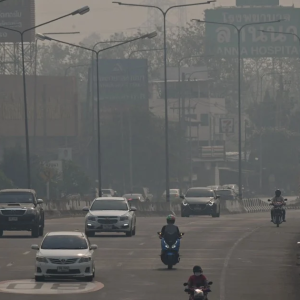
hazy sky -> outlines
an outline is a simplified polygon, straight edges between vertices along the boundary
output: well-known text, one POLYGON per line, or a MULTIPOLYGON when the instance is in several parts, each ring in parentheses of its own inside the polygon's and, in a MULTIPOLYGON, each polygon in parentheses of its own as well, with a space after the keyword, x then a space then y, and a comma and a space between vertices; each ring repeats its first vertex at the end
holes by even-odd
MULTIPOLYGON (((68 31, 81 31, 80 35, 72 36, 63 36, 64 41, 77 42, 94 32, 101 34, 104 38, 115 32, 121 31, 125 31, 128 35, 133 34, 135 29, 130 29, 139 27, 147 18, 147 8, 136 8, 120 6, 112 3, 113 0, 36 0, 36 24, 52 19, 72 11, 86 5, 90 6, 91 10, 87 15, 70 17, 39 29, 39 32, 68 31)), ((196 7, 187 8, 187 12, 188 20, 202 17, 203 8, 213 8, 213 4, 196 7)), ((300 0, 280 0, 280 5, 291 5, 300 6, 300 0)), ((235 0, 217 0, 217 6, 230 6, 235 4, 235 0)), ((129 3, 139 3, 147 2, 148 5, 154 2, 150 0, 120 0, 129 3)), ((186 3, 196 3, 205 1, 193 0, 186 0, 186 3)), ((172 16, 170 13, 170 20, 172 20, 172 16)), ((175 0, 172 1, 176 4, 175 0)))

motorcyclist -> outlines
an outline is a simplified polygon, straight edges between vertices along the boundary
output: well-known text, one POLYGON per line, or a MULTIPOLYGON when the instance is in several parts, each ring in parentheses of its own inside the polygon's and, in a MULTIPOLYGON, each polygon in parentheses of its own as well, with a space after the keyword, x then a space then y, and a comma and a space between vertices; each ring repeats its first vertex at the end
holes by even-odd
MULTIPOLYGON (((287 205, 286 204, 283 197, 281 195, 281 191, 277 189, 275 192, 275 198, 274 196, 271 200, 271 204, 273 204, 279 202, 283 204, 283 205, 287 205)), ((287 210, 283 209, 283 222, 286 222, 286 211, 287 210)), ((271 222, 273 222, 273 221, 274 209, 275 211, 274 207, 271 210, 271 222)))
MULTIPOLYGON (((194 265, 193 270, 194 275, 191 275, 188 280, 188 287, 191 289, 197 287, 202 287, 206 288, 208 287, 208 283, 207 278, 203 275, 203 271, 201 267, 199 266, 195 266, 194 265)), ((208 300, 207 295, 207 293, 205 293, 206 297, 206 300, 208 300)), ((190 299, 193 299, 192 295, 191 297, 190 295, 190 299)))
POLYGON ((180 236, 180 232, 178 226, 174 225, 175 221, 176 220, 174 215, 168 215, 166 221, 167 219, 167 225, 164 225, 161 230, 161 237, 164 238, 166 234, 167 235, 174 235, 175 233, 177 240, 180 236))
MULTIPOLYGON (((167 219, 167 225, 164 225, 161 230, 160 238, 164 238, 164 239, 168 244, 172 244, 176 242, 181 236, 178 226, 174 225, 175 221, 175 216, 173 215, 168 215, 166 221, 167 219)), ((164 253, 164 251, 162 249, 161 255, 165 254, 164 253)), ((179 254, 178 252, 178 256, 179 258, 179 254)))
POLYGON ((201 267, 199 266, 195 266, 194 265, 193 270, 194 275, 191 275, 188 280, 188 287, 191 288, 196 287, 200 285, 200 286, 207 287, 208 285, 207 278, 203 275, 203 271, 201 267))

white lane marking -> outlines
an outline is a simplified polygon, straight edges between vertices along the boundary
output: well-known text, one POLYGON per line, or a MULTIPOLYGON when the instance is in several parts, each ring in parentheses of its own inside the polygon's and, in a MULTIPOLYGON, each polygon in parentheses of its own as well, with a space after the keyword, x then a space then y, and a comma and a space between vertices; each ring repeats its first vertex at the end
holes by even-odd
POLYGON ((26 255, 30 253, 30 251, 27 251, 22 254, 25 255, 26 255))
POLYGON ((118 262, 117 267, 121 267, 123 264, 124 263, 119 263, 118 262))
POLYGON ((226 281, 225 283, 226 274, 229 262, 234 251, 237 246, 246 238, 252 234, 260 228, 261 227, 258 227, 249 232, 247 232, 235 242, 228 252, 226 257, 224 261, 223 267, 220 280, 220 300, 225 300, 226 296, 225 291, 226 293, 225 286, 226 281))
POLYGON ((145 244, 146 243, 140 243, 139 245, 141 246, 145 244))
POLYGON ((6 265, 8 266, 6 267, 10 267, 14 264, 10 263, 6 265))

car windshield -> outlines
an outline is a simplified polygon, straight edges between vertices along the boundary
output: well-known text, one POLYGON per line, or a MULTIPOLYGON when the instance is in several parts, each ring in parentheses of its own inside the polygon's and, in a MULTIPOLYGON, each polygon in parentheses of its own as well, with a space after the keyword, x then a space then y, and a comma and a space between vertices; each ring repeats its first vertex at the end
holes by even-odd
POLYGON ((52 236, 47 236, 44 240, 41 246, 41 249, 67 249, 71 250, 80 249, 88 249, 88 245, 86 239, 83 237, 78 236, 74 235, 56 235, 52 236))
POLYGON ((230 190, 218 190, 217 193, 219 195, 232 195, 232 191, 230 190))
POLYGON ((186 196, 187 197, 214 197, 214 195, 213 191, 209 190, 201 189, 191 189, 187 191, 186 196))
POLYGON ((143 196, 140 194, 126 194, 122 197, 126 197, 124 198, 128 199, 141 197, 143 196))
POLYGON ((111 194, 111 190, 107 189, 103 189, 102 192, 102 193, 107 194, 111 194))
POLYGON ((90 209, 91 211, 96 210, 122 210, 126 211, 128 210, 128 206, 126 201, 124 200, 95 200, 90 209))
POLYGON ((32 194, 33 193, 0 193, 0 203, 32 203, 34 202, 34 198, 32 194))

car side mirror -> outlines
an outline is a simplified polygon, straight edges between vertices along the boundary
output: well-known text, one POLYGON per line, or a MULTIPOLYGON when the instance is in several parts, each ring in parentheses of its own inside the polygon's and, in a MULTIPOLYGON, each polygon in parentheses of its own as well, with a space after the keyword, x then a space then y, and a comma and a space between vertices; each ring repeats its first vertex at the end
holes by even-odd
POLYGON ((90 247, 90 250, 94 250, 98 249, 98 246, 96 244, 92 244, 90 247))
POLYGON ((182 199, 185 199, 184 195, 180 195, 181 200, 182 199))
POLYGON ((32 246, 31 244, 31 249, 35 250, 39 250, 39 246, 37 244, 33 244, 32 246))
POLYGON ((43 200, 41 199, 37 199, 37 204, 43 204, 43 200))
POLYGON ((268 203, 269 202, 272 200, 268 199, 268 203))
POLYGON ((220 199, 221 198, 218 194, 216 197, 216 199, 220 199))
POLYGON ((133 206, 130 208, 130 211, 137 211, 137 208, 133 206))
POLYGON ((89 212, 89 208, 87 207, 85 207, 81 210, 84 211, 89 212))
POLYGON ((288 201, 288 199, 284 199, 284 201, 288 201))

